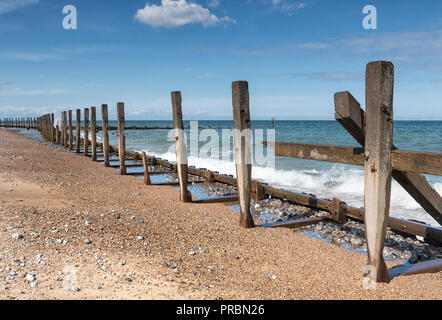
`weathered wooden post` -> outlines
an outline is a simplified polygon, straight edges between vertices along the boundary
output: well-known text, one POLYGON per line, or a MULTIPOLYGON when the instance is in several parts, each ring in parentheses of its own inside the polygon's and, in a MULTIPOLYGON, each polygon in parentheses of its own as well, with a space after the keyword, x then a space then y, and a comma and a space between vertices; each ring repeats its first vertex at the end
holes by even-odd
POLYGON ((265 194, 264 187, 260 182, 256 180, 252 180, 252 196, 253 200, 258 201, 265 199, 265 194))
POLYGON ((104 160, 104 165, 105 167, 109 167, 109 142, 108 129, 107 131, 108 125, 108 108, 107 104, 102 104, 101 108, 102 120, 102 141, 104 160))
POLYGON ((144 182, 146 185, 150 185, 152 184, 151 181, 148 169, 148 164, 146 154, 145 152, 142 152, 142 158, 144 173, 144 182))
POLYGON ((63 112, 61 112, 61 117, 59 125, 60 133, 61 133, 60 136, 60 140, 59 140, 61 145, 63 146, 64 144, 64 119, 63 112))
POLYGON ((55 134, 56 138, 56 144, 61 144, 61 139, 60 134, 59 125, 57 122, 55 130, 56 136, 55 134))
POLYGON ((126 172, 125 159, 125 139, 124 132, 125 124, 124 107, 124 103, 119 102, 121 103, 117 103, 117 109, 118 131, 118 142, 119 154, 120 170, 120 174, 125 176, 126 172))
POLYGON ((81 109, 76 109, 76 153, 80 153, 80 145, 81 141, 80 137, 81 125, 81 109))
POLYGON ((51 140, 52 142, 56 142, 56 134, 55 121, 55 117, 54 113, 51 113, 50 117, 51 125, 51 133, 50 131, 51 136, 51 140))
POLYGON ((72 110, 70 110, 68 111, 69 125, 69 150, 72 150, 73 148, 73 134, 72 117, 72 110))
POLYGON ((96 107, 92 106, 94 107, 91 107, 91 139, 92 157, 92 161, 96 161, 97 157, 97 149, 96 130, 96 107))
POLYGON ((346 220, 346 217, 344 208, 343 204, 339 199, 335 197, 332 200, 330 211, 330 218, 340 224, 345 224, 346 220))
POLYGON ((391 158, 393 131, 393 98, 394 76, 394 65, 390 62, 380 61, 369 63, 366 70, 366 123, 365 156, 364 195, 365 219, 365 226, 367 245, 368 261, 364 271, 364 277, 376 282, 388 282, 388 271, 383 256, 384 242, 389 214, 392 171, 391 158))
POLYGON ((234 125, 234 134, 235 160, 237 179, 237 184, 240 203, 240 225, 246 228, 250 228, 254 227, 254 222, 250 210, 251 188, 251 172, 252 168, 250 146, 251 137, 250 122, 249 100, 248 81, 238 81, 232 83, 232 98, 234 125))
POLYGON ((84 156, 88 156, 89 142, 89 135, 88 131, 89 123, 89 110, 90 109, 86 108, 84 110, 84 138, 83 136, 84 146, 83 144, 84 149, 83 152, 84 156))
POLYGON ((180 197, 181 201, 186 202, 192 202, 192 197, 190 193, 187 189, 188 179, 188 166, 186 144, 182 119, 182 103, 181 92, 176 91, 171 93, 173 116, 174 127, 175 133, 176 157, 176 161, 179 181, 180 187, 180 197))
POLYGON ((62 114, 63 120, 62 124, 63 136, 63 144, 64 148, 67 148, 68 146, 67 127, 67 112, 65 111, 64 110, 62 114))

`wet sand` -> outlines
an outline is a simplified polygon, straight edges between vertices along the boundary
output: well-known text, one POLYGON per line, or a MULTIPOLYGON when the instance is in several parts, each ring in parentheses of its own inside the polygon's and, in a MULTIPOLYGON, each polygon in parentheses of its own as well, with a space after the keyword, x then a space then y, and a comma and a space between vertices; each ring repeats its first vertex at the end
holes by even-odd
POLYGON ((365 256, 307 237, 288 229, 243 229, 238 226, 239 215, 222 204, 184 204, 179 202, 179 191, 169 186, 145 186, 142 179, 117 175, 115 169, 106 168, 83 157, 0 129, 0 299, 440 299, 442 290, 442 273, 393 278, 389 284, 378 284, 376 289, 368 290, 362 288, 362 270, 366 261, 365 256))

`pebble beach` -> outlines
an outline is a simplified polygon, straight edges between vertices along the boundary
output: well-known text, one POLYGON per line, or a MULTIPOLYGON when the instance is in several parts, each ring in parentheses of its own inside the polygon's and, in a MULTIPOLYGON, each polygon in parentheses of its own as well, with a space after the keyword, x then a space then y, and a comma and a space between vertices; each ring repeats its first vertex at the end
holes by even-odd
MULTIPOLYGON (((363 289, 361 271, 365 265, 363 225, 353 220, 338 228, 333 224, 321 224, 300 230, 255 228, 243 230, 238 224, 239 214, 223 204, 192 204, 179 202, 179 191, 169 186, 145 186, 142 179, 118 175, 116 170, 47 143, 21 136, 12 131, 0 130, 0 298, 5 300, 28 299, 303 299, 440 299, 442 290, 442 273, 395 277, 387 284, 377 284, 376 289, 363 289), (310 233, 314 233, 323 239, 312 237, 310 233)), ((411 263, 440 258, 440 248, 390 232, 387 236, 385 255, 389 269, 403 262, 411 263)), ((252 203, 255 220, 259 222, 260 217, 274 217, 276 221, 322 215, 322 212, 272 199, 252 203)), ((222 187, 212 186, 212 193, 223 196, 222 187)), ((228 190, 223 193, 232 194, 236 190, 228 190)))

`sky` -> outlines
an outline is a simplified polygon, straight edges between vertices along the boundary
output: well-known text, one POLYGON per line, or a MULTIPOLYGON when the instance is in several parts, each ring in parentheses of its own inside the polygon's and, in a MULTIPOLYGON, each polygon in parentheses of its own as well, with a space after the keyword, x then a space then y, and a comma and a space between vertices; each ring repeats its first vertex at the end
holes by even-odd
POLYGON ((368 62, 380 60, 392 61, 395 67, 394 119, 399 120, 442 120, 442 1, 373 0, 157 0, 0 0, 0 118, 11 116, 39 116, 53 111, 58 116, 64 110, 97 106, 97 111, 102 103, 109 104, 110 119, 115 118, 117 102, 125 102, 126 120, 172 120, 170 91, 182 91, 184 120, 232 119, 231 81, 245 80, 249 81, 251 118, 258 120, 271 118, 293 120, 332 120, 334 114, 333 93, 349 90, 361 105, 365 106, 365 67, 368 62), (377 29, 363 29, 363 8, 367 5, 375 5, 377 13, 377 29), (68 4, 76 7, 77 29, 65 29, 63 8, 68 4))

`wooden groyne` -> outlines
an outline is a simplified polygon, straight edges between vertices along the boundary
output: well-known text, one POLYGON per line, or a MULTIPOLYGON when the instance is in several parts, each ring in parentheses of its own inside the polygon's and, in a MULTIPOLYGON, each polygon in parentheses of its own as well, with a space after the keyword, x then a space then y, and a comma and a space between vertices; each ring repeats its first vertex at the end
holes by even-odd
MULTIPOLYGON (((250 209, 250 199, 258 201, 267 198, 280 198, 296 204, 330 212, 328 216, 266 224, 259 227, 273 227, 298 228, 327 221, 344 224, 349 218, 364 222, 367 242, 368 259, 364 277, 376 282, 388 282, 388 275, 383 256, 384 241, 387 228, 414 236, 422 236, 427 242, 442 245, 442 229, 417 222, 389 216, 391 181, 393 177, 440 225, 442 221, 442 198, 429 184, 422 174, 442 175, 442 154, 438 153, 398 150, 393 144, 393 103, 394 69, 392 63, 380 61, 367 64, 366 76, 367 108, 365 112, 349 92, 335 93, 335 118, 355 139, 362 146, 358 148, 289 142, 263 141, 265 145, 274 148, 275 155, 279 156, 364 166, 364 209, 350 206, 336 198, 324 199, 311 195, 279 189, 250 178, 252 170, 249 139, 250 129, 250 113, 248 84, 245 80, 232 83, 236 177, 188 165, 183 133, 181 92, 176 91, 171 93, 176 146, 176 163, 159 158, 126 150, 124 103, 117 103, 118 147, 110 146, 108 136, 108 114, 107 105, 102 105, 102 128, 96 126, 95 107, 84 108, 84 126, 80 126, 81 110, 77 109, 76 118, 76 139, 73 139, 72 120, 69 116, 69 130, 66 129, 66 112, 62 112, 62 129, 54 125, 53 115, 48 114, 26 123, 33 123, 45 139, 80 153, 82 145, 84 155, 113 168, 118 168, 121 175, 144 175, 145 184, 152 185, 150 176, 155 174, 174 173, 178 174, 178 183, 163 183, 162 185, 180 185, 180 201, 200 203, 227 202, 238 202, 240 206, 239 224, 246 228, 256 227, 250 209), (212 183, 217 182, 238 187, 238 195, 218 198, 195 200, 187 189, 190 176, 199 178, 198 182, 212 183), (127 167, 142 167, 144 172, 135 174, 127 173, 127 167), (97 143, 96 132, 102 130, 103 143, 97 143), (161 166, 164 170, 149 172, 149 166, 161 166), (110 156, 118 156, 118 165, 110 164, 110 156), (98 159, 97 147, 101 150, 103 159, 98 159), (80 139, 80 130, 84 130, 84 139, 80 139), (89 130, 94 133, 89 141, 89 130), (126 164, 127 160, 136 161, 132 164, 126 164)), ((431 271, 442 269, 442 261, 431 262, 431 271)), ((1 126, 9 127, 17 121, 4 119, 1 126)), ((415 267, 420 273, 426 270, 423 264, 415 267)))
POLYGON ((22 118, 6 118, 0 119, 0 127, 9 128, 14 128, 33 129, 37 129, 37 118, 26 118, 20 117, 22 118))

